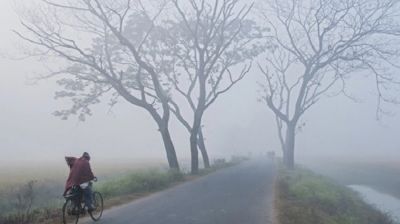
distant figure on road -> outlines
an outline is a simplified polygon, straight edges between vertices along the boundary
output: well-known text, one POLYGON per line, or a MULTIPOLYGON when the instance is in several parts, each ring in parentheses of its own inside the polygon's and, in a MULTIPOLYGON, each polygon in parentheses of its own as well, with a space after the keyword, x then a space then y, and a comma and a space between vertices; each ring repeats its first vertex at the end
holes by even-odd
POLYGON ((67 163, 70 168, 70 172, 65 186, 64 196, 74 186, 80 186, 83 192, 85 203, 89 211, 93 210, 92 199, 92 191, 90 181, 97 179, 93 174, 89 163, 90 159, 90 155, 85 151, 82 156, 82 157, 78 158, 72 157, 64 157, 67 163))

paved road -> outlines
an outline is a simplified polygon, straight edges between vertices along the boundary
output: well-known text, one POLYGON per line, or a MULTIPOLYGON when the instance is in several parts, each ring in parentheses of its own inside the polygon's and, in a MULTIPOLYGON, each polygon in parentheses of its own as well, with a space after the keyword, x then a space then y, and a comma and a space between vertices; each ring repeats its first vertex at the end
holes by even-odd
POLYGON ((273 181, 275 173, 274 165, 266 159, 259 159, 257 160, 249 161, 234 167, 228 168, 162 192, 157 193, 146 198, 140 199, 128 204, 105 211, 102 220, 96 223, 119 224, 272 224, 273 192, 273 181))

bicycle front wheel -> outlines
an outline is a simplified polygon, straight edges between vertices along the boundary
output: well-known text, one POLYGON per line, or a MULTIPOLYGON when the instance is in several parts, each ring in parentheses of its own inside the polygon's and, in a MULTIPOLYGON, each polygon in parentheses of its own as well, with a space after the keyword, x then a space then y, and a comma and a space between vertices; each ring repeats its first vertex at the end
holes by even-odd
POLYGON ((67 199, 64 204, 63 207, 62 211, 63 213, 63 224, 77 224, 79 219, 79 209, 75 202, 71 199, 67 199))
POLYGON ((102 217, 103 211, 103 199, 102 195, 98 192, 93 192, 93 200, 94 210, 90 212, 89 213, 93 221, 98 221, 102 217))

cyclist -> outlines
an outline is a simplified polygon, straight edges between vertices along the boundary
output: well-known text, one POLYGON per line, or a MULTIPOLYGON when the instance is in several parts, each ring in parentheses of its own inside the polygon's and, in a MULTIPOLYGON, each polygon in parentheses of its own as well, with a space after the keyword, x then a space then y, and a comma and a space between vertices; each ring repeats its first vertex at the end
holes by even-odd
POLYGON ((89 160, 90 162, 90 156, 88 152, 84 152, 82 157, 78 158, 70 157, 65 157, 66 161, 70 168, 70 172, 65 186, 64 196, 73 186, 79 186, 82 190, 85 204, 89 212, 93 211, 92 195, 92 191, 90 181, 98 179, 93 175, 90 165, 89 160))

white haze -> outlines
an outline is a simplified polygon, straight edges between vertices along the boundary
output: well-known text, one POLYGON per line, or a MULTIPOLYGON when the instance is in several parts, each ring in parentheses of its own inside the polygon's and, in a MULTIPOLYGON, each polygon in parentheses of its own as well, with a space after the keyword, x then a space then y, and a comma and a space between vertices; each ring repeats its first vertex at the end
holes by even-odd
MULTIPOLYGON (((3 56, 0 60, 0 164, 18 164, 25 162, 62 161, 64 155, 78 155, 83 151, 91 151, 93 158, 103 161, 109 159, 117 160, 164 159, 164 151, 161 138, 158 132, 155 123, 145 111, 122 101, 111 110, 105 103, 93 108, 94 115, 85 122, 79 122, 75 116, 64 122, 51 114, 55 110, 68 107, 69 101, 54 100, 55 80, 44 80, 35 85, 28 85, 30 78, 44 71, 44 63, 32 59, 18 60, 8 59, 21 54, 17 47, 21 42, 11 30, 19 27, 18 18, 13 9, 11 0, 2 0, 0 4, 0 25, 2 31, 0 37, 0 50, 3 56)), ((362 103, 356 103, 343 96, 325 99, 315 106, 305 117, 306 127, 298 136, 296 153, 299 158, 312 158, 327 157, 367 159, 376 157, 398 159, 400 142, 399 134, 400 124, 400 116, 384 117, 381 122, 375 119, 376 100, 373 82, 360 75, 357 79, 353 79, 350 92, 362 100, 362 103)), ((226 95, 220 98, 205 115, 204 128, 206 142, 211 158, 226 157, 233 155, 258 155, 269 150, 280 152, 274 118, 264 103, 257 102, 259 86, 255 82, 263 77, 255 67, 246 79, 226 95)), ((188 134, 174 118, 171 125, 173 138, 179 159, 189 158, 188 134)), ((392 106, 391 111, 398 112, 398 108, 392 106)))

